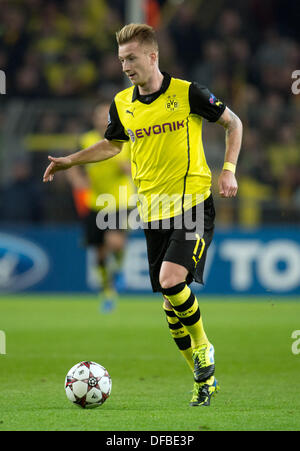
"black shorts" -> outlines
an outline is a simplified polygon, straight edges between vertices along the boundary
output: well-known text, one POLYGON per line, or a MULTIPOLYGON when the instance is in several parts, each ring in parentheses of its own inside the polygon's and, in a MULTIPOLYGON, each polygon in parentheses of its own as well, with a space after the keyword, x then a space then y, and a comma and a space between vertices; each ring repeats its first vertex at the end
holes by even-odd
POLYGON ((160 228, 156 231, 151 228, 145 228, 144 231, 146 238, 150 277, 153 291, 158 292, 163 291, 159 281, 159 277, 161 266, 163 261, 168 261, 179 264, 188 270, 188 274, 185 282, 189 284, 194 281, 203 284, 203 275, 207 251, 213 237, 214 227, 215 212, 213 199, 211 194, 204 202, 201 207, 202 215, 196 216, 197 208, 201 205, 199 204, 190 210, 192 217, 196 225, 191 229, 186 229, 184 222, 181 229, 175 229, 173 223, 169 229, 160 228), (199 217, 202 224, 196 224, 199 217), (194 239, 187 239, 187 234, 194 239), (196 232, 201 230, 201 234, 196 232))
MULTIPOLYGON (((98 227, 97 222, 97 214, 101 215, 101 212, 90 210, 89 213, 85 217, 83 221, 84 231, 85 236, 84 239, 84 244, 88 246, 88 245, 93 246, 100 246, 104 244, 104 240, 105 234, 110 230, 114 230, 109 228, 103 229, 98 227)), ((113 220, 116 226, 115 230, 117 230, 125 233, 125 229, 121 227, 120 221, 124 221, 125 214, 127 219, 127 213, 123 211, 122 216, 119 211, 117 211, 113 214, 115 218, 115 221, 113 220)), ((106 221, 107 215, 103 216, 106 221)), ((110 213, 111 217, 113 218, 112 213, 110 213)))

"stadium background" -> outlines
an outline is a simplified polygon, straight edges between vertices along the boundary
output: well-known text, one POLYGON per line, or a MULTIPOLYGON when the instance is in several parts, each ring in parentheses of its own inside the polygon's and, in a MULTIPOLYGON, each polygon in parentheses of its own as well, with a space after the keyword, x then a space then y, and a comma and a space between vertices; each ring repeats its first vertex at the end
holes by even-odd
POLYGON ((6 78, 6 91, 0 86, 0 348, 0 430, 193 431, 226 430, 299 430, 300 420, 299 376, 300 352, 300 246, 299 242, 300 196, 299 110, 300 96, 292 92, 293 72, 300 69, 298 0, 272 0, 148 1, 122 0, 0 0, 0 84, 6 78), (220 126, 204 123, 204 140, 207 158, 213 172, 217 220, 216 236, 207 261, 206 284, 198 298, 206 330, 216 349, 216 368, 221 390, 211 407, 194 411, 190 406, 191 373, 173 343, 165 323, 160 296, 150 296, 144 238, 135 231, 129 240, 125 265, 127 289, 115 311, 108 315, 100 314, 96 283, 93 273, 93 256, 81 246, 82 233, 69 184, 63 173, 57 173, 54 183, 42 184, 48 154, 59 155, 74 151, 80 134, 89 129, 94 105, 113 96, 125 84, 116 55, 115 31, 132 18, 136 21, 143 15, 157 29, 161 51, 161 70, 205 84, 242 118, 244 126, 244 140, 237 173, 240 189, 237 199, 220 200, 215 184, 224 156, 224 132, 220 126), (101 363, 108 369, 113 381, 112 396, 100 409, 80 411, 66 400, 63 385, 65 374, 75 363, 89 359, 101 363), (145 7, 126 8, 134 3, 145 7))
MULTIPOLYGON (((92 270, 92 255, 81 246, 81 230, 70 187, 65 174, 57 174, 55 183, 41 184, 41 177, 47 163, 47 154, 60 155, 76 150, 79 135, 91 127, 91 114, 95 103, 111 99, 126 84, 116 54, 115 31, 132 16, 146 20, 157 29, 160 46, 160 67, 175 76, 197 81, 207 86, 242 118, 244 126, 243 145, 238 167, 239 194, 237 198, 224 201, 218 197, 215 184, 223 161, 224 147, 224 133, 222 128, 206 123, 204 129, 204 140, 207 158, 213 173, 215 199, 217 210, 217 230, 215 244, 211 249, 204 291, 208 293, 300 293, 300 249, 299 245, 300 193, 299 113, 300 96, 292 93, 292 73, 300 67, 299 30, 297 23, 297 2, 277 0, 259 1, 163 1, 133 2, 94 0, 57 1, 53 0, 1 0, 0 67, 6 76, 6 94, 1 96, 0 113, 1 139, 0 184, 0 234, 1 291, 94 291, 97 285, 92 270), (129 3, 144 6, 130 10, 129 3)), ((135 234, 129 242, 124 271, 129 291, 150 290, 142 234, 135 234)))

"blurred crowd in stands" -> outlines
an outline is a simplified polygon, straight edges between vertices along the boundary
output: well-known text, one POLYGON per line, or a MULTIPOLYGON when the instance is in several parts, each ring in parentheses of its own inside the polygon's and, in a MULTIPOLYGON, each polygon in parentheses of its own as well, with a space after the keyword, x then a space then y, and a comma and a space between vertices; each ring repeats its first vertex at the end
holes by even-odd
MULTIPOLYGON (((160 45, 160 67, 174 76, 196 81, 205 85, 241 117, 244 125, 244 139, 237 173, 240 187, 239 198, 232 205, 240 205, 227 220, 228 208, 221 215, 223 222, 256 225, 262 222, 279 222, 300 221, 300 130, 298 125, 300 116, 300 96, 292 93, 292 73, 300 68, 299 0, 242 0, 212 0, 208 1, 196 0, 154 0, 149 3, 147 11, 148 22, 156 28, 160 45)), ((117 56, 115 33, 125 22, 125 2, 118 0, 0 0, 0 67, 7 75, 7 92, 5 102, 17 97, 27 102, 40 99, 59 100, 111 100, 115 93, 124 88, 124 79, 117 56)), ((49 188, 41 185, 41 168, 45 166, 47 153, 39 154, 40 165, 32 165, 34 151, 28 161, 16 161, 13 177, 7 186, 2 186, 0 209, 2 219, 15 220, 11 201, 18 190, 25 196, 24 180, 28 180, 30 201, 22 214, 30 221, 73 218, 76 214, 69 205, 70 198, 63 177, 49 188), (59 195, 55 194, 53 213, 48 213, 55 190, 62 193, 63 215, 54 214, 59 195), (48 201, 42 201, 46 191, 48 201)), ((89 112, 77 112, 77 117, 62 121, 54 109, 42 116, 35 132, 51 134, 77 135, 89 129, 89 112)), ((222 128, 208 123, 204 130, 204 142, 208 162, 216 176, 222 165, 224 153, 224 132, 222 128)))

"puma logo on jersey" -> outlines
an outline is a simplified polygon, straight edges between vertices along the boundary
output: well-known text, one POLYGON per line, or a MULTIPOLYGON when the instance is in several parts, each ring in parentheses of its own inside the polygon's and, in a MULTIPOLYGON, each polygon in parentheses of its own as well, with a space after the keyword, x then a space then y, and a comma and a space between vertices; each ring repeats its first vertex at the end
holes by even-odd
POLYGON ((126 113, 131 114, 134 118, 134 112, 127 109, 126 112, 126 113))

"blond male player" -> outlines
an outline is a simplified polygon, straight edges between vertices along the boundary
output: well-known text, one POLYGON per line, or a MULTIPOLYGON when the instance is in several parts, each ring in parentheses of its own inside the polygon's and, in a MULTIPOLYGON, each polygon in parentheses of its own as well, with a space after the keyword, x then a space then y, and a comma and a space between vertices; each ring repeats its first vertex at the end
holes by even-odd
POLYGON ((190 406, 210 405, 211 396, 219 389, 215 376, 214 350, 205 333, 197 299, 188 285, 194 280, 201 284, 207 249, 212 239, 215 213, 211 191, 211 174, 206 162, 202 140, 202 119, 217 122, 225 128, 226 142, 224 165, 218 180, 220 196, 227 198, 234 197, 238 188, 235 176, 235 169, 241 145, 242 127, 240 119, 205 87, 184 80, 176 79, 160 71, 158 61, 158 47, 154 29, 144 24, 128 24, 117 33, 119 56, 123 71, 134 85, 118 93, 111 104, 108 127, 104 139, 85 149, 67 157, 57 158, 49 157, 50 163, 44 174, 44 182, 52 181, 56 171, 70 168, 71 166, 106 160, 121 152, 123 143, 130 141, 133 178, 138 189, 139 199, 138 205, 140 214, 146 225, 145 230, 147 245, 150 275, 153 291, 161 291, 164 297, 164 306, 171 334, 193 372, 194 388, 190 406), (196 221, 200 205, 203 213, 193 231, 182 221, 182 228, 175 227, 175 219, 189 212, 196 221), (170 219, 168 227, 164 227, 164 219, 170 219), (155 228, 150 227, 155 223, 155 228))

